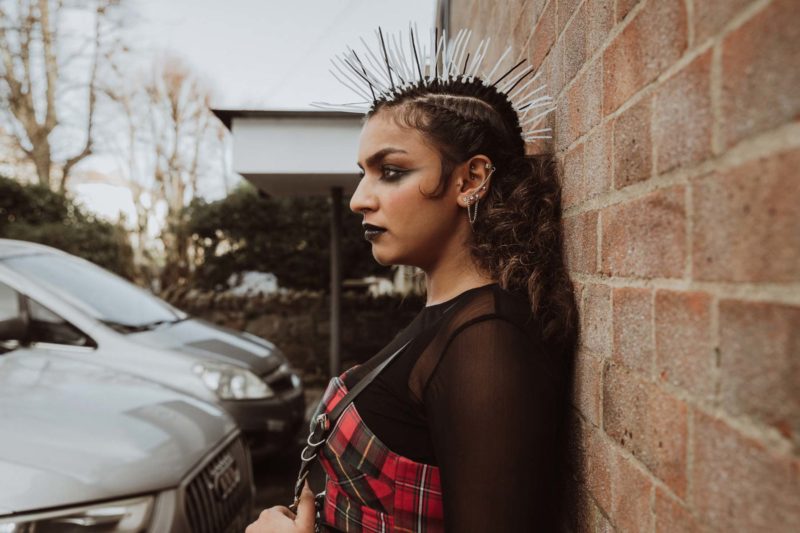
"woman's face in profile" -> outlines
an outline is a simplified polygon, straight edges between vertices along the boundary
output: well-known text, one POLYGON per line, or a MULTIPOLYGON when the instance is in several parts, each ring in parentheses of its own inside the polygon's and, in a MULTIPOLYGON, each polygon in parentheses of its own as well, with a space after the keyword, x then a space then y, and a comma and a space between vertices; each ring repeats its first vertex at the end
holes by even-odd
POLYGON ((419 131, 398 125, 385 110, 369 118, 362 130, 359 143, 358 164, 364 173, 350 201, 351 211, 364 214, 363 222, 385 229, 378 232, 369 232, 368 239, 372 244, 373 257, 382 265, 404 264, 416 266, 426 270, 433 267, 455 237, 459 216, 466 216, 456 203, 457 192, 455 180, 442 197, 434 199, 423 196, 422 191, 431 194, 437 187, 441 171, 439 153, 428 145, 419 131))

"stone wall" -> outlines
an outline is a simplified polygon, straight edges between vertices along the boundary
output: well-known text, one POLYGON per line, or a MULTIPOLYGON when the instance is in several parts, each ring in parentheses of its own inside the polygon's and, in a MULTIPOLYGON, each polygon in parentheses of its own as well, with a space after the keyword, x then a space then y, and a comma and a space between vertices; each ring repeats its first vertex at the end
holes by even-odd
POLYGON ((792 0, 451 0, 453 29, 471 27, 478 38, 492 36, 495 59, 507 44, 540 68, 558 107, 549 118, 554 140, 530 146, 531 152, 555 152, 564 169, 563 198, 569 267, 578 291, 583 329, 574 402, 582 467, 577 477, 583 498, 575 503, 574 531, 791 531, 800 523, 800 89, 800 5, 792 0))
MULTIPOLYGON (((310 291, 292 291, 282 294, 255 296, 236 296, 226 293, 183 288, 166 291, 162 297, 184 311, 214 323, 254 334, 275 343, 286 355, 295 367, 302 370, 307 383, 320 383, 328 378, 330 302, 326 294, 310 291)), ((424 297, 411 295, 404 298, 392 296, 374 297, 344 290, 342 297, 342 368, 366 360, 382 348, 414 317, 424 304, 424 297)))

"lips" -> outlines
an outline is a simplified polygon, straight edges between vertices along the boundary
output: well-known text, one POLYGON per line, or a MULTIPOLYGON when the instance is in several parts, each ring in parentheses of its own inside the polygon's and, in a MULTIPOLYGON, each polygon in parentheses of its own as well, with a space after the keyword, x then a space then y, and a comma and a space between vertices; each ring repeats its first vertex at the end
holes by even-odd
POLYGON ((361 225, 364 229, 364 239, 371 241, 373 240, 386 231, 386 229, 381 227, 370 224, 364 223, 361 225))

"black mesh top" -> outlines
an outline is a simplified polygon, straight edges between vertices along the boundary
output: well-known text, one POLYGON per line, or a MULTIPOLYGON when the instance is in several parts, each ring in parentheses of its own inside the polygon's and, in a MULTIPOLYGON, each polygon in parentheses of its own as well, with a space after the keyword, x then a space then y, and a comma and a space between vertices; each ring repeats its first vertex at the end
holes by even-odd
POLYGON ((564 395, 558 361, 560 355, 546 350, 530 317, 530 307, 526 298, 504 290, 497 283, 468 290, 448 301, 425 307, 382 351, 346 375, 345 384, 350 390, 361 378, 409 339, 413 342, 355 399, 355 406, 367 426, 390 450, 412 460, 440 467, 445 521, 447 532, 528 531, 550 531, 556 529, 554 511, 557 439, 555 429, 562 421, 564 395))

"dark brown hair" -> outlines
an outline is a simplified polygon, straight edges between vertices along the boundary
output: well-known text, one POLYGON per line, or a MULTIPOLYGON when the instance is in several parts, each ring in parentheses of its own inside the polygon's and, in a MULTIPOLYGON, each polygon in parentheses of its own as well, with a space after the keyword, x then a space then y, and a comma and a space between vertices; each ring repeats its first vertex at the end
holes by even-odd
POLYGON ((443 83, 433 82, 424 87, 409 90, 391 100, 379 99, 366 117, 385 111, 400 125, 418 130, 440 152, 442 170, 439 184, 431 197, 440 197, 447 188, 456 166, 479 154, 487 156, 495 166, 487 193, 480 201, 471 244, 471 252, 477 264, 504 288, 527 294, 535 318, 540 322, 544 339, 558 344, 574 342, 576 315, 573 288, 564 264, 561 218, 561 189, 556 165, 551 155, 527 156, 517 113, 504 95, 476 80, 459 80, 443 83))

